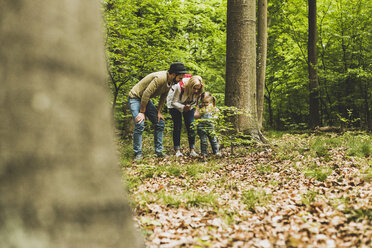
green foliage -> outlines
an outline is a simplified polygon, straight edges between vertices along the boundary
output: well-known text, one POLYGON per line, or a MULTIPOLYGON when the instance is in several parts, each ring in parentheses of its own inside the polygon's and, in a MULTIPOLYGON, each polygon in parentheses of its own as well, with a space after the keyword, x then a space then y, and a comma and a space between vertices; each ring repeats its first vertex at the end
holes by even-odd
POLYGON ((141 175, 145 178, 151 178, 155 176, 157 171, 158 171, 158 167, 154 166, 146 165, 142 167, 141 167, 140 171, 141 175))
POLYGON ((273 167, 269 164, 259 164, 261 165, 257 165, 256 169, 259 174, 262 175, 267 174, 273 171, 273 167))
MULTIPOLYGON (((103 0, 104 23, 106 32, 105 40, 109 75, 108 82, 113 93, 112 99, 117 126, 124 129, 127 121, 131 119, 126 105, 128 93, 131 87, 147 74, 156 71, 168 69, 170 62, 182 60, 193 75, 201 75, 205 81, 207 91, 211 91, 217 97, 219 106, 223 106, 224 100, 226 56, 226 18, 227 0, 212 0, 208 1, 192 0, 185 1, 181 0, 103 0)), ((317 0, 318 18, 318 69, 322 125, 349 126, 372 130, 372 101, 372 38, 371 14, 372 8, 370 1, 352 0, 346 2, 341 0, 317 0)), ((307 6, 302 0, 284 1, 274 0, 268 2, 269 19, 264 122, 264 126, 276 129, 306 129, 309 121, 307 46, 308 20, 307 6)))
POLYGON ((178 208, 182 203, 181 199, 180 197, 173 194, 171 194, 167 193, 163 191, 159 193, 159 197, 165 205, 172 207, 178 208))
POLYGON ((127 186, 129 191, 137 189, 137 188, 141 183, 142 182, 140 177, 132 176, 130 177, 126 177, 125 184, 126 182, 126 186, 127 186))
POLYGON ((206 83, 206 89, 212 92, 224 93, 224 78, 226 15, 226 0, 221 1, 217 0, 202 2, 195 0, 184 1, 180 0, 169 1, 163 0, 159 1, 149 0, 104 0, 103 4, 106 33, 106 46, 108 65, 110 76, 108 80, 113 93, 113 103, 115 107, 115 119, 117 123, 122 123, 128 114, 126 109, 127 95, 131 87, 146 75, 154 71, 167 70, 172 62, 177 61, 184 62, 189 71, 194 75, 198 74, 202 76, 206 83))
POLYGON ((347 110, 347 117, 343 117, 339 114, 337 114, 337 115, 340 120, 343 125, 344 123, 344 126, 349 127, 354 127, 356 123, 360 121, 360 118, 353 118, 352 110, 348 109, 347 110))
POLYGON ((372 210, 370 209, 365 209, 359 208, 361 209, 348 209, 343 212, 347 215, 347 219, 350 223, 350 221, 362 221, 365 219, 369 221, 372 221, 372 210))
POLYGON ((372 160, 371 163, 365 170, 364 168, 362 175, 363 173, 363 179, 367 181, 372 181, 372 160))
POLYGON ((326 158, 330 156, 329 149, 327 143, 324 138, 320 137, 318 137, 313 141, 311 142, 310 146, 311 150, 314 154, 315 156, 320 157, 324 157, 326 158))
POLYGON ((301 196, 301 201, 302 199, 303 204, 308 205, 313 204, 311 203, 315 202, 315 199, 318 194, 318 192, 313 190, 310 190, 301 196))
POLYGON ((216 200, 216 196, 212 193, 205 194, 197 192, 187 191, 182 194, 179 195, 175 194, 171 194, 167 192, 163 191, 161 191, 157 196, 163 203, 164 204, 168 206, 177 208, 181 206, 189 206, 193 207, 202 206, 214 206, 217 204, 216 200))
POLYGON ((215 169, 213 167, 219 166, 218 164, 210 165, 206 164, 205 166, 200 166, 200 164, 196 163, 192 163, 186 166, 186 174, 191 177, 193 177, 198 176, 198 175, 215 169))
POLYGON ((212 193, 204 194, 197 192, 190 192, 186 194, 187 205, 192 206, 199 206, 204 205, 209 206, 213 206, 217 204, 216 200, 216 196, 212 193))
POLYGON ((167 167, 167 174, 171 176, 176 176, 176 177, 180 176, 182 172, 178 165, 175 165, 173 164, 167 167))
POLYGON ((243 192, 241 198, 243 202, 247 206, 248 210, 253 211, 254 211, 255 207, 259 206, 263 206, 267 204, 271 201, 272 195, 270 194, 266 194, 266 192, 259 190, 255 190, 251 189, 243 192))
MULTIPOLYGON (((245 115, 249 117, 249 114, 244 111, 234 107, 221 106, 216 114, 215 118, 211 119, 210 120, 214 127, 214 132, 216 136, 217 134, 219 144, 223 147, 230 148, 232 155, 234 152, 234 147, 251 144, 252 142, 250 135, 236 129, 234 125, 234 118, 240 115, 245 115)), ((195 119, 195 127, 197 127, 198 123, 204 120, 200 119, 195 119)))
MULTIPOLYGON (((280 145, 275 148, 276 151, 275 156, 278 160, 282 161, 283 160, 290 160, 294 161, 298 160, 298 156, 304 155, 305 153, 309 151, 308 144, 303 144, 299 145, 296 143, 290 141, 286 142, 287 140, 287 135, 283 135, 285 136, 279 136, 280 139, 285 143, 280 145)), ((269 132, 268 138, 270 139, 272 137, 273 139, 276 135, 272 136, 269 132)), ((308 139, 308 135, 304 134, 302 138, 304 138, 308 139)))
POLYGON ((330 174, 331 174, 333 170, 331 168, 325 167, 321 167, 315 164, 310 164, 305 170, 304 172, 305 176, 309 177, 314 178, 319 181, 325 181, 330 174))
POLYGON ((370 135, 365 134, 363 135, 359 134, 359 135, 353 132, 346 132, 344 136, 344 141, 347 151, 348 156, 352 156, 367 157, 372 155, 372 136, 370 135))
MULTIPOLYGON (((317 1, 318 27, 318 69, 321 110, 321 118, 324 125, 340 125, 344 123, 345 119, 354 120, 353 126, 372 129, 370 122, 372 99, 372 87, 370 83, 372 78, 372 41, 371 37, 372 29, 370 24, 372 20, 371 14, 372 4, 368 1, 352 0, 347 2, 339 0, 334 1, 328 0, 317 1), (349 118, 348 113, 351 108, 354 113, 349 118)), ((267 65, 265 113, 266 124, 273 128, 282 129, 302 129, 307 127, 301 123, 308 123, 308 94, 307 49, 307 6, 301 0, 287 1, 276 1, 268 1, 270 18, 268 33, 268 58, 267 65)))

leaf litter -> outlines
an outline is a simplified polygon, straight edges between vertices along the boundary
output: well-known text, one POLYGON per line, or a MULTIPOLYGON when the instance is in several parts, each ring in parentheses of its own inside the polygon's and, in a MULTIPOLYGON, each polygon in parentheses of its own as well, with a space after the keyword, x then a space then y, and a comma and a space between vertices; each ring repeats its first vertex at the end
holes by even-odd
POLYGON ((310 154, 312 150, 307 147, 309 137, 298 135, 289 135, 273 141, 277 145, 269 148, 250 147, 237 155, 229 155, 225 150, 222 158, 210 157, 206 159, 195 159, 170 157, 163 159, 150 158, 143 162, 132 164, 123 168, 135 212, 135 220, 144 237, 147 247, 367 247, 371 247, 372 234, 371 221, 371 156, 360 158, 347 155, 343 147, 331 148, 327 158, 310 154))

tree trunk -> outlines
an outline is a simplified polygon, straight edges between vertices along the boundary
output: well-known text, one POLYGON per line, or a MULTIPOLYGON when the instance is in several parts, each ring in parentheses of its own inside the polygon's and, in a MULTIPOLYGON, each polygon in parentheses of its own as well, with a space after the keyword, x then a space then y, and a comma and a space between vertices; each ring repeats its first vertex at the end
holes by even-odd
POLYGON ((372 122, 371 113, 369 105, 369 99, 371 99, 371 97, 369 93, 370 92, 368 88, 368 84, 366 83, 364 86, 364 90, 362 94, 363 94, 364 98, 365 115, 366 117, 366 126, 368 131, 372 131, 372 122))
POLYGON ((256 88, 256 19, 255 10, 256 12, 256 4, 255 0, 227 0, 227 47, 225 104, 228 106, 233 106, 239 109, 247 111, 248 115, 244 114, 237 116, 234 120, 235 128, 239 131, 251 134, 254 140, 262 142, 268 142, 262 135, 258 124, 257 115, 256 88))
POLYGON ((2 87, 0 97, 0 247, 36 247, 40 248, 87 247, 97 248, 106 247, 142 247, 143 242, 137 236, 121 179, 114 141, 112 119, 105 74, 104 50, 100 17, 100 6, 98 1, 83 0, 79 1, 73 0, 52 1, 42 0, 19 0, 15 1, 2 1, 0 12, 0 73, 2 87))
POLYGON ((112 84, 114 88, 113 93, 113 98, 114 96, 113 100, 112 107, 113 112, 115 112, 115 110, 117 102, 117 98, 119 93, 119 89, 120 89, 117 84, 117 83, 114 78, 111 72, 110 73, 110 69, 108 66, 107 70, 111 80, 111 84, 112 84))
POLYGON ((267 0, 258 0, 258 18, 257 47, 258 45, 257 52, 257 97, 257 116, 259 128, 262 129, 263 118, 264 104, 265 82, 266 63, 267 53, 267 0))
POLYGON ((271 96, 269 93, 268 96, 266 98, 268 106, 269 118, 269 124, 272 129, 273 127, 273 114, 272 103, 271 96))
POLYGON ((225 100, 226 106, 233 106, 242 109, 251 111, 252 116, 248 117, 244 115, 240 115, 235 121, 236 128, 240 131, 251 129, 258 128, 257 123, 251 120, 257 120, 256 105, 256 100, 252 92, 256 92, 256 84, 255 66, 256 56, 255 45, 256 41, 255 36, 255 1, 233 0, 227 0, 227 48, 226 77, 225 100))
POLYGON ((312 128, 314 128, 320 124, 319 107, 319 86, 317 68, 317 13, 316 0, 308 0, 309 7, 308 24, 309 28, 308 41, 308 60, 309 82, 309 88, 310 92, 309 99, 310 116, 309 125, 312 128))

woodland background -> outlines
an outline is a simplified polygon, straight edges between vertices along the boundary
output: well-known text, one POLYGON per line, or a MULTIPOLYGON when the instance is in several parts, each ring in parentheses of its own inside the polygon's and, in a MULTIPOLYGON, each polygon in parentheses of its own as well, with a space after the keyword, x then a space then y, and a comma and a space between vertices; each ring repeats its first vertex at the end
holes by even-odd
MULTIPOLYGON (((206 89, 216 95, 219 105, 224 105, 226 56, 226 17, 227 5, 226 0, 212 0, 208 1, 192 0, 185 1, 181 0, 164 1, 146 0, 105 0, 103 5, 105 25, 107 32, 106 40, 108 68, 110 77, 108 81, 113 93, 113 107, 118 128, 124 131, 128 120, 127 95, 131 87, 147 74, 154 71, 166 70, 173 61, 183 61, 191 73, 201 75, 206 83, 206 89)), ((372 5, 370 1, 356 0, 317 0, 318 56, 317 70, 319 78, 320 126, 335 126, 354 127, 366 130, 372 130, 372 87, 371 83, 372 75, 372 36, 372 5)), ((280 130, 297 129, 305 129, 309 127, 309 86, 307 56, 308 10, 307 1, 302 0, 284 1, 268 1, 268 40, 263 128, 280 130)))
MULTIPOLYGON (((144 161, 132 162, 131 134, 132 121, 127 106, 127 95, 131 87, 150 72, 167 69, 173 61, 183 61, 191 73, 200 75, 204 78, 207 90, 217 97, 219 108, 225 108, 227 27, 227 0, 221 0, 140 0, 105 0, 103 4, 109 77, 107 81, 112 91, 112 106, 117 127, 124 138, 118 140, 123 176, 129 191, 136 222, 144 237, 146 247, 370 247, 372 238, 371 221, 372 136, 367 131, 372 129, 371 115, 372 93, 371 56, 372 52, 371 1, 357 0, 309 0, 317 3, 317 69, 319 86, 319 125, 337 133, 320 132, 311 126, 310 97, 308 63, 308 1, 302 0, 280 1, 268 0, 268 37, 263 129, 270 144, 262 146, 255 144, 232 146, 234 137, 221 135, 219 142, 224 142, 222 157, 194 158, 171 156, 164 159, 153 158, 152 135, 145 131, 143 146, 144 161)), ((170 117, 165 114, 168 119, 164 139, 164 151, 172 151, 170 117)), ((185 134, 180 144, 187 144, 185 134)), ((240 1, 232 1, 237 7, 240 1)))

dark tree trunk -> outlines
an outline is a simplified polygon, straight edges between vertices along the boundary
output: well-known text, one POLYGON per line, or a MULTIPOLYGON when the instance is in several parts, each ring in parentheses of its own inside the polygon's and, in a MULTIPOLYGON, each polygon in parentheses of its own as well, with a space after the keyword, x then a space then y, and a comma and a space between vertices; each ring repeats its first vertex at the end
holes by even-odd
POLYGON ((273 113, 271 100, 270 95, 266 98, 267 100, 268 105, 269 119, 269 123, 270 127, 273 127, 273 113))
POLYGON ((309 7, 308 24, 309 28, 308 45, 308 60, 309 82, 309 88, 310 92, 309 99, 309 106, 310 114, 309 127, 314 128, 320 124, 319 105, 319 86, 317 68, 317 16, 316 18, 317 13, 316 0, 308 0, 309 7))

